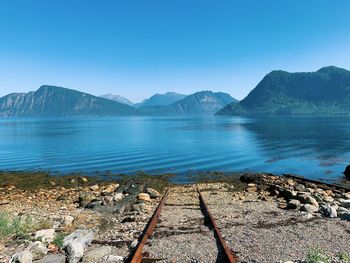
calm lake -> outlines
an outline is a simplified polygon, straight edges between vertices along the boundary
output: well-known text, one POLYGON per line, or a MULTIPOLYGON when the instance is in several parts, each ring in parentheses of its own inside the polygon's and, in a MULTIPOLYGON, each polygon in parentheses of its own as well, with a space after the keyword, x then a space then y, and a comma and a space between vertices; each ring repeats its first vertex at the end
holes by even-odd
POLYGON ((277 173, 293 173, 316 179, 326 179, 331 181, 341 176, 345 166, 350 163, 350 117, 217 117, 195 118, 143 117, 101 117, 99 118, 56 118, 52 119, 34 118, 0 119, 0 170, 35 170, 42 169, 60 173, 79 172, 91 173, 109 170, 116 173, 133 173, 139 170, 155 173, 169 172, 179 174, 175 180, 179 182, 186 181, 186 175, 198 171, 253 171, 277 173))

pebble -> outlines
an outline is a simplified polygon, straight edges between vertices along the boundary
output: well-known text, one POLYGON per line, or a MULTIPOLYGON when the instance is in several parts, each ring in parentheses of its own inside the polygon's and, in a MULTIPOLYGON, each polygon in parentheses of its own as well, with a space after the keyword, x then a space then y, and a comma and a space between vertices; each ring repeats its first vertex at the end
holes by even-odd
POLYGON ((298 200, 293 199, 289 201, 286 208, 289 209, 299 209, 301 204, 299 200, 298 200))
POLYGON ((48 252, 48 250, 45 245, 42 242, 38 241, 33 242, 35 243, 30 244, 27 248, 27 250, 31 252, 33 257, 33 260, 37 260, 42 258, 46 256, 48 252))
POLYGON ((26 250, 24 251, 23 251, 14 255, 11 259, 10 263, 32 263, 33 259, 33 256, 31 252, 26 250))
POLYGON ((151 198, 156 198, 160 197, 160 193, 154 189, 150 188, 146 188, 146 192, 150 195, 151 198))
POLYGON ((151 201, 150 196, 149 194, 145 193, 140 193, 137 198, 138 198, 138 200, 146 202, 150 202, 151 201))
POLYGON ((301 210, 304 211, 308 212, 309 213, 314 213, 318 212, 319 208, 310 204, 303 204, 305 205, 301 206, 301 210))
POLYGON ((110 246, 103 246, 96 248, 92 249, 86 253, 83 257, 83 262, 91 263, 96 262, 98 262, 102 260, 112 252, 110 246))

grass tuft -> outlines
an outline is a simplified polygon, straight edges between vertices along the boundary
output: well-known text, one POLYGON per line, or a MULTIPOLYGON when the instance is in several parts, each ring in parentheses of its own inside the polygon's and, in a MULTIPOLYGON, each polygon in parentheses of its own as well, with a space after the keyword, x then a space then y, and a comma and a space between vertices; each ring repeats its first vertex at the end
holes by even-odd
POLYGON ((307 263, 329 263, 331 262, 330 259, 322 249, 318 247, 314 247, 310 249, 307 255, 307 259, 306 260, 307 263))

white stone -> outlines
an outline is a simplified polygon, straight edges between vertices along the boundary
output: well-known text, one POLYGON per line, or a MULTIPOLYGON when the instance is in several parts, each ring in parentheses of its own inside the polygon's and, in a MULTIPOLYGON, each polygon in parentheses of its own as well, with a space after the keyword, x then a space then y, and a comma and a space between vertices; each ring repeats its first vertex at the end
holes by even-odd
POLYGON ((117 202, 123 199, 123 197, 124 197, 122 193, 117 193, 113 196, 113 200, 116 202, 117 202))
POLYGON ((350 208, 350 200, 344 200, 341 202, 341 206, 346 208, 350 208))
POLYGON ((124 262, 124 258, 121 256, 112 255, 108 255, 105 259, 107 263, 120 263, 124 262))
POLYGON ((91 243, 92 239, 93 239, 94 233, 93 231, 85 230, 77 230, 72 233, 64 238, 63 247, 62 247, 67 253, 67 255, 68 263, 75 263, 79 262, 81 258, 82 258, 84 253, 84 249, 87 245, 91 243))
POLYGON ((35 233, 35 239, 37 239, 41 238, 41 241, 45 243, 49 243, 53 241, 55 237, 55 229, 51 228, 53 229, 46 229, 40 230, 35 233))

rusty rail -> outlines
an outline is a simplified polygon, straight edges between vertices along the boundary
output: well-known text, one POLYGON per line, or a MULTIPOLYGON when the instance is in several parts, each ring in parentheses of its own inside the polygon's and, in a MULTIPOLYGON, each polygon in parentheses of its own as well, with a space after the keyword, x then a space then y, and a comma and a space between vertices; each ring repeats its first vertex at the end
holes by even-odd
POLYGON ((205 212, 208 216, 210 220, 210 223, 214 229, 215 234, 220 245, 223 250, 225 258, 225 262, 232 263, 236 263, 236 258, 237 258, 229 248, 224 240, 216 222, 214 217, 212 215, 202 195, 198 188, 197 189, 197 193, 198 191, 201 206, 204 208, 205 212))
POLYGON ((147 225, 144 231, 144 233, 141 240, 138 244, 132 255, 131 259, 127 262, 134 263, 140 263, 142 260, 143 256, 142 254, 143 248, 147 242, 149 237, 151 236, 154 231, 155 228, 164 206, 169 193, 169 189, 167 189, 162 199, 154 213, 150 221, 147 225))

